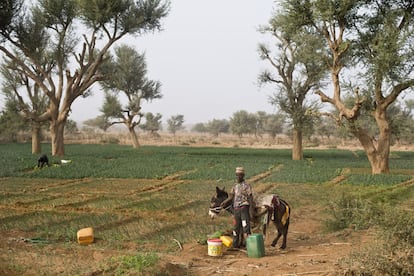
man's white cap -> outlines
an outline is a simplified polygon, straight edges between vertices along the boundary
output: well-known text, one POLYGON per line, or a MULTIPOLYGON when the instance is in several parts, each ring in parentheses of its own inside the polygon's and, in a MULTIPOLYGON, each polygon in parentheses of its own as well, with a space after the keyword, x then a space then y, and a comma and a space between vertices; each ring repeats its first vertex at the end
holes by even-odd
POLYGON ((235 172, 236 172, 237 175, 239 173, 244 174, 245 172, 245 171, 243 167, 237 167, 235 172))

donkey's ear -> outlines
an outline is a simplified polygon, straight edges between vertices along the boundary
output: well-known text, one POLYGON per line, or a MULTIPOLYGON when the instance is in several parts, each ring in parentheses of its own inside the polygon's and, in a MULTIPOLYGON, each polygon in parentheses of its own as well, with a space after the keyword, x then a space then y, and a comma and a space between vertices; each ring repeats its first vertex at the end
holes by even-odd
POLYGON ((225 191, 225 187, 224 185, 222 191, 225 191))
POLYGON ((216 192, 219 193, 225 191, 225 187, 223 187, 222 191, 217 185, 216 187, 216 192))

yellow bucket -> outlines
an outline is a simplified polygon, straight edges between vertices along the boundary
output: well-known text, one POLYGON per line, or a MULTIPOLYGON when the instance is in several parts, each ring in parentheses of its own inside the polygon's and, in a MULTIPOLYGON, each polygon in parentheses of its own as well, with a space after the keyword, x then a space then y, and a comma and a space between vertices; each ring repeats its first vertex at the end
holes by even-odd
POLYGON ((211 256, 222 256, 222 240, 220 239, 209 239, 208 241, 207 239, 208 247, 208 255, 211 256))
POLYGON ((227 247, 231 247, 232 245, 233 240, 232 237, 226 236, 220 236, 220 239, 225 246, 227 247))

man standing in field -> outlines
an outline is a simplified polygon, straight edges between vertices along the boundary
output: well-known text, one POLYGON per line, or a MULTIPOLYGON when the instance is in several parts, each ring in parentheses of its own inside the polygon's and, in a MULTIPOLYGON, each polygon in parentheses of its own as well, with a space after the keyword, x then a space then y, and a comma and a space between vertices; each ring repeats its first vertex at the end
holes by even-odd
POLYGON ((225 206, 233 200, 234 213, 233 228, 233 248, 240 248, 242 240, 240 240, 240 236, 243 232, 244 242, 251 233, 250 217, 252 217, 254 208, 252 190, 251 186, 244 180, 245 172, 243 167, 236 167, 236 182, 233 186, 228 198, 221 203, 221 207, 225 206))

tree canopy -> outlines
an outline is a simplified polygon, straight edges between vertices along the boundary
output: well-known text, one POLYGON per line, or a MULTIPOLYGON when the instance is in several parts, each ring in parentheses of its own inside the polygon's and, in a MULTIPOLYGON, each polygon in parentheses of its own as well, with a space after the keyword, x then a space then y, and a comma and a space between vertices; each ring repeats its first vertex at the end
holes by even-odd
POLYGON ((139 143, 137 135, 134 128, 141 123, 141 119, 144 115, 141 110, 142 108, 142 101, 151 101, 162 97, 161 90, 161 82, 147 79, 147 66, 144 54, 140 54, 133 48, 124 44, 122 46, 115 48, 115 56, 104 63, 101 69, 104 75, 109 75, 108 79, 101 82, 105 89, 105 100, 101 110, 103 114, 108 126, 119 124, 124 124, 128 129, 131 138, 132 144, 135 148, 139 147, 139 143), (122 105, 120 99, 124 96, 127 100, 126 105, 122 105))
POLYGON ((2 18, 0 50, 4 55, 7 62, 13 64, 11 70, 23 74, 49 98, 49 104, 44 116, 49 119, 52 139, 52 155, 64 155, 64 127, 71 110, 72 103, 79 98, 89 96, 92 85, 109 77, 99 70, 108 57, 108 53, 115 43, 127 34, 138 35, 161 29, 161 21, 169 12, 169 0, 93 0, 40 0, 26 5, 26 9, 19 9, 18 1, 5 1, 1 3, 12 3, 12 7, 4 11, 9 17, 2 18))
POLYGON ((162 117, 162 116, 160 113, 154 114, 150 112, 149 112, 145 114, 145 123, 144 123, 139 126, 142 130, 150 132, 151 136, 158 137, 159 135, 157 132, 162 129, 161 121, 162 117))
POLYGON ((373 1, 351 0, 346 1, 326 0, 308 1, 284 0, 282 4, 282 13, 294 23, 291 27, 304 31, 308 36, 317 38, 324 42, 321 55, 330 73, 333 90, 333 95, 328 94, 322 88, 315 91, 323 103, 327 103, 333 106, 337 112, 324 113, 333 118, 340 124, 344 123, 348 124, 350 133, 356 137, 364 148, 371 165, 373 174, 389 173, 389 155, 391 139, 390 119, 387 114, 387 110, 403 92, 411 92, 414 85, 412 69, 414 63, 412 42, 414 38, 414 24, 412 19, 414 7, 413 1, 373 1), (378 133, 374 137, 364 125, 358 122, 363 109, 369 99, 373 102, 370 114, 373 118, 378 128, 378 133), (345 92, 354 92, 354 101, 350 107, 344 101, 345 92))
POLYGON ((274 43, 273 47, 267 45, 262 42, 259 46, 259 57, 271 67, 263 71, 259 76, 259 85, 269 84, 274 87, 274 92, 270 102, 275 105, 288 116, 290 124, 293 130, 293 139, 292 160, 301 160, 303 157, 302 142, 302 133, 304 128, 309 125, 309 114, 308 110, 315 109, 315 105, 311 101, 307 99, 307 95, 315 89, 323 86, 323 82, 326 77, 327 68, 322 57, 323 41, 319 38, 311 34, 308 34, 305 29, 295 27, 298 23, 296 17, 290 16, 289 8, 297 8, 297 2, 286 1, 284 8, 276 12, 267 25, 261 27, 261 32, 272 36, 274 43))

